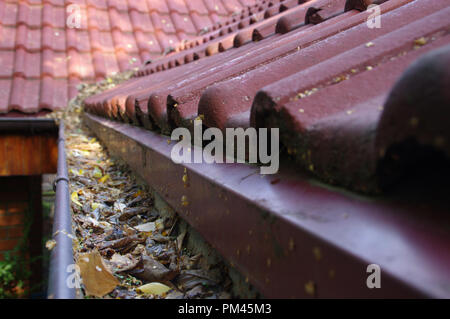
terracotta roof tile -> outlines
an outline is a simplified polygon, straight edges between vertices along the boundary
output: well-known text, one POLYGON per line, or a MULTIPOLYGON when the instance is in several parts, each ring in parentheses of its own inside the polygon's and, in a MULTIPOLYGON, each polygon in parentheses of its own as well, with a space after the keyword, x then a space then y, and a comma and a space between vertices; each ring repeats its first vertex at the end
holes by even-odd
POLYGON ((110 8, 109 11, 110 18, 111 24, 111 29, 117 29, 123 32, 129 32, 133 31, 133 30, 130 18, 128 12, 119 11, 114 8, 110 8))
POLYGON ((130 18, 133 26, 133 30, 135 31, 152 32, 154 29, 149 15, 146 13, 134 10, 130 12, 130 18))
POLYGON ((65 8, 63 7, 57 7, 47 3, 44 3, 42 13, 42 25, 45 26, 49 26, 57 28, 64 28, 66 23, 65 18, 65 8))
POLYGON ((149 10, 147 5, 147 1, 143 0, 128 0, 128 7, 130 11, 135 10, 142 13, 148 14, 149 10))
POLYGON ((14 51, 0 51, 0 63, 2 66, 0 69, 0 77, 3 78, 7 78, 12 76, 13 75, 14 61, 14 51))
POLYGON ((32 28, 40 28, 42 23, 42 6, 40 5, 29 5, 25 2, 21 2, 20 4, 19 2, 18 14, 16 23, 19 24, 24 24, 29 27, 32 28))
MULTIPOLYGON (((139 67, 145 61, 154 60, 163 54, 167 54, 179 46, 180 41, 195 38, 204 27, 209 26, 215 21, 223 21, 231 15, 219 0, 197 0, 193 1, 177 0, 33 0, 17 1, 8 0, 0 2, 0 60, 3 66, 0 72, 2 101, 0 115, 14 110, 28 113, 39 112, 41 107, 50 110, 62 107, 54 103, 62 103, 76 94, 76 85, 82 81, 98 80, 112 73, 139 67), (80 10, 80 27, 66 26, 66 21, 73 23, 78 21, 73 15, 76 11, 66 11, 69 5, 77 5, 80 10), (51 85, 68 86, 64 91, 51 89, 51 85), (21 96, 17 93, 24 88, 31 91, 21 96), (24 85, 21 89, 15 85, 24 85), (205 4, 209 4, 210 12, 205 4), (31 96, 37 92, 37 97, 31 96), (219 9, 215 8, 216 2, 219 9)), ((243 2, 239 7, 244 8, 243 2)))
POLYGON ((190 13, 192 13, 194 12, 200 15, 208 15, 208 10, 205 5, 203 1, 185 1, 186 6, 188 9, 190 13))
POLYGON ((15 53, 14 68, 14 76, 19 76, 27 78, 39 78, 41 73, 41 53, 39 52, 31 53, 20 47, 15 53))
MULTIPOLYGON (((128 8, 127 1, 117 0, 107 0, 108 6, 111 10, 111 8, 115 8, 116 10, 123 11, 128 11, 128 8)), ((144 0, 143 2, 145 2, 144 0)))
POLYGON ((9 108, 20 111, 24 113, 36 113, 39 109, 40 85, 40 79, 26 79, 22 77, 14 77, 12 82, 12 86, 10 96, 9 108))
POLYGON ((17 17, 18 15, 19 7, 17 3, 6 2, 2 1, 0 4, 0 20, 2 25, 5 26, 16 26, 17 17))
POLYGON ((13 27, 1 26, 0 27, 0 50, 13 50, 15 47, 16 31, 17 29, 13 27))
POLYGON ((85 0, 86 5, 89 7, 91 7, 106 10, 108 8, 107 4, 107 0, 85 0))
POLYGON ((147 0, 147 5, 150 12, 155 12, 163 14, 169 14, 169 9, 167 4, 166 1, 162 0, 147 0))
MULTIPOLYGON (((46 26, 42 28, 42 33, 39 35, 42 37, 41 48, 44 49, 52 49, 53 51, 57 51, 66 52, 66 44, 70 40, 66 36, 66 31, 46 26)), ((36 33, 37 39, 39 37, 36 33)))
MULTIPOLYGON (((297 162, 299 167, 328 182, 364 192, 377 192, 383 183, 381 176, 377 175, 387 150, 391 145, 404 141, 409 134, 435 147, 450 137, 443 121, 424 113, 426 102, 409 106, 408 86, 422 88, 416 92, 418 101, 436 100, 436 109, 449 102, 443 93, 444 80, 450 73, 446 63, 449 53, 448 18, 450 7, 445 0, 428 1, 418 0, 362 1, 343 0, 286 1, 270 3, 262 2, 243 11, 241 15, 226 18, 191 40, 180 44, 174 52, 143 66, 135 78, 109 91, 86 100, 87 109, 91 112, 168 133, 177 126, 192 128, 192 120, 202 114, 205 124, 210 127, 279 127, 281 131, 281 142, 287 149, 288 157, 297 162), (418 74, 428 68, 433 72, 430 64, 441 65, 442 74, 433 76, 436 93, 430 96, 425 79, 416 85, 409 74, 418 74), (367 24, 368 12, 362 12, 373 2, 379 4, 382 14, 382 28, 369 28, 367 24), (418 131, 411 127, 416 121, 410 121, 420 115, 427 124, 418 131), (415 67, 408 71, 409 66, 427 54, 432 54, 415 67), (401 117, 401 112, 409 115, 408 120, 401 117)), ((210 12, 223 13, 226 9, 219 0, 206 6, 210 12)), ((194 11, 190 5, 187 10, 194 11)))

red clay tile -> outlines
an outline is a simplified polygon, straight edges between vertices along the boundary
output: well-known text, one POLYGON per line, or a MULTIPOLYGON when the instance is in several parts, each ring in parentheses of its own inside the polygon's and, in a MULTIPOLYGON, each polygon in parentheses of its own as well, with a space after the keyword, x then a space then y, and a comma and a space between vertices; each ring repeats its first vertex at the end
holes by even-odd
POLYGON ((312 3, 305 17, 305 23, 309 23, 316 24, 320 23, 331 17, 343 12, 345 8, 346 0, 337 0, 333 1, 325 1, 321 3, 317 2, 312 3))
POLYGON ((55 6, 65 6, 66 2, 65 0, 42 0, 42 1, 44 4, 47 3, 51 4, 55 6))
POLYGON ((180 0, 167 0, 167 5, 171 13, 173 13, 175 12, 182 15, 186 15, 189 13, 185 2, 189 2, 190 1, 180 0))
POLYGON ((197 35, 197 30, 188 16, 183 16, 176 12, 172 12, 174 13, 171 13, 171 18, 173 22, 174 20, 174 26, 176 30, 177 33, 183 32, 184 33, 192 35, 197 35))
POLYGON ((96 29, 91 29, 89 33, 90 38, 91 42, 92 50, 98 50, 104 52, 115 52, 114 41, 111 33, 106 31, 99 31, 96 29))
POLYGON ((140 31, 136 31, 134 34, 136 38, 136 41, 140 50, 148 51, 150 53, 161 53, 162 51, 161 47, 159 45, 158 41, 154 35, 153 33, 145 33, 140 31))
POLYGON ((69 99, 71 99, 75 97, 78 93, 77 86, 81 83, 81 79, 79 77, 75 76, 69 76, 68 87, 68 94, 69 99))
POLYGON ((130 12, 130 16, 134 31, 138 31, 139 30, 143 32, 150 32, 154 31, 154 29, 149 15, 146 13, 135 11, 134 10, 130 12))
POLYGON ((74 4, 79 6, 83 8, 86 8, 87 5, 86 0, 65 0, 65 5, 68 6, 74 4))
POLYGON ((117 29, 123 32, 130 32, 133 30, 128 12, 119 11, 114 8, 110 8, 109 10, 110 20, 111 29, 117 29))
MULTIPOLYGON (((55 51, 66 51, 66 34, 64 30, 59 29, 55 29, 51 27, 47 26, 44 26, 41 33, 42 39, 41 48, 44 49, 46 48, 55 51)), ((69 41, 68 39, 67 42, 69 41)))
POLYGON ((117 0, 107 0, 108 6, 110 8, 114 8, 120 11, 128 11, 128 8, 127 1, 117 0))
POLYGON ((18 4, 7 2, 2 1, 1 3, 0 1, 0 21, 2 25, 7 26, 16 26, 16 22, 18 17, 19 8, 18 4))
POLYGON ((12 27, 8 27, 0 25, 0 50, 11 50, 15 48, 16 30, 16 28, 12 27))
POLYGON ((107 0, 85 0, 87 6, 89 6, 95 8, 106 10, 108 8, 107 4, 107 0))
POLYGON ((377 123, 385 100, 390 89, 401 74, 410 64, 423 54, 448 43, 448 39, 437 35, 449 25, 443 18, 450 9, 446 8, 372 41, 373 45, 363 45, 266 87, 258 95, 252 109, 252 117, 256 126, 269 125, 277 125, 280 114, 284 119, 283 130, 287 128, 291 133, 290 140, 284 140, 285 145, 293 148, 296 159, 307 168, 330 183, 336 183, 365 192, 377 190, 374 180, 376 159, 372 147, 373 135, 368 135, 377 123), (425 34, 436 34, 435 41, 420 48, 413 48, 416 37, 425 34), (333 148, 339 149, 340 156, 334 158, 332 164, 324 158, 329 155, 333 148), (306 149, 312 153, 303 159, 306 149), (269 94, 273 105, 267 103, 269 94), (300 93, 304 95, 294 99, 300 93))
POLYGON ((0 79, 0 114, 9 112, 8 106, 9 108, 9 99, 11 90, 11 86, 12 82, 11 79, 0 79))
POLYGON ((69 66, 69 76, 74 76, 78 77, 83 80, 86 79, 93 79, 95 76, 92 64, 92 58, 90 53, 81 53, 73 49, 69 49, 67 58, 69 66))
POLYGON ((168 34, 172 34, 176 32, 175 28, 171 20, 171 19, 170 15, 161 15, 155 12, 152 12, 151 15, 152 22, 155 29, 155 31, 161 31, 168 34))
POLYGON ((147 0, 147 5, 150 12, 164 13, 167 14, 169 13, 169 9, 165 0, 147 0))
POLYGON ((88 7, 87 11, 89 28, 96 28, 102 31, 108 31, 111 29, 109 16, 108 11, 99 10, 93 7, 88 7))
POLYGON ((68 76, 67 69, 67 61, 65 53, 57 52, 48 49, 44 49, 42 55, 42 67, 41 76, 49 76, 55 78, 65 78, 68 76))
POLYGON ((42 7, 40 6, 31 6, 24 2, 23 2, 19 4, 18 16, 17 19, 17 24, 24 24, 31 28, 40 28, 42 22, 41 18, 42 14, 42 7))
POLYGON ((97 51, 93 53, 95 74, 98 77, 104 77, 113 73, 115 73, 119 72, 119 69, 116 58, 115 53, 111 53, 99 52, 97 51))
POLYGON ((44 26, 48 26, 58 28, 64 28, 66 23, 65 16, 65 8, 63 7, 56 7, 51 5, 51 4, 46 3, 43 5, 42 16, 42 25, 44 26))
POLYGON ((174 49, 176 45, 179 41, 178 37, 174 34, 170 34, 170 35, 158 30, 156 33, 156 36, 158 40, 159 44, 163 49, 163 50, 167 52, 167 50, 172 49, 174 49))
POLYGON ((113 40, 114 42, 115 50, 122 50, 129 53, 134 53, 138 52, 138 50, 134 35, 133 33, 127 33, 121 32, 117 30, 113 30, 112 33, 113 40))
POLYGON ((186 6, 191 14, 195 12, 196 13, 199 15, 208 15, 209 12, 204 3, 204 1, 185 1, 186 6))
POLYGON ((13 75, 14 61, 14 51, 0 51, 0 65, 3 65, 0 69, 0 77, 3 78, 8 78, 12 76, 13 75))
POLYGON ((135 10, 142 13, 148 14, 149 10, 147 5, 147 1, 143 0, 128 0, 128 6, 131 14, 132 11, 135 10))
POLYGON ((208 8, 209 12, 213 12, 218 14, 219 15, 224 16, 228 15, 228 11, 225 8, 221 0, 206 0, 205 3, 206 7, 208 8))
POLYGON ((39 103, 40 109, 57 110, 65 108, 67 104, 68 100, 68 90, 67 79, 55 79, 51 77, 44 76, 41 82, 40 93, 40 99, 39 103))
POLYGON ((27 78, 39 78, 41 73, 41 53, 39 52, 31 53, 20 47, 15 53, 14 68, 14 76, 19 76, 27 78))
POLYGON ((138 53, 131 53, 129 54, 122 50, 121 50, 116 53, 116 54, 119 67, 120 71, 122 72, 138 66, 141 64, 141 59, 138 53))
POLYGON ((199 32, 204 29, 211 26, 213 22, 208 15, 203 15, 199 14, 196 12, 192 12, 191 15, 192 21, 195 26, 197 30, 197 32, 199 32))
POLYGON ((380 165, 385 176, 401 177, 401 164, 408 163, 412 154, 400 152, 391 146, 399 146, 406 141, 412 145, 411 138, 419 145, 429 145, 448 157, 450 153, 450 146, 447 141, 450 134, 448 122, 448 106, 450 102, 447 85, 449 80, 450 52, 450 44, 421 57, 421 58, 410 66, 393 87, 386 100, 383 113, 378 124, 375 146, 375 153, 384 165, 380 165), (394 164, 390 167, 384 163, 389 162, 394 164))
MULTIPOLYGON (((88 31, 84 30, 76 29, 68 29, 70 28, 66 29, 67 49, 71 49, 75 50, 79 52, 90 52, 91 48, 91 44, 89 40, 90 35, 89 35, 88 31)), ((90 32, 96 31, 99 32, 95 29, 90 32)), ((93 44, 97 42, 92 40, 93 44)))
POLYGON ((37 29, 31 29, 27 26, 22 24, 18 26, 16 36, 16 48, 23 48, 29 51, 35 51, 40 50, 41 44, 41 30, 37 29))
POLYGON ((10 100, 10 104, 9 109, 12 110, 12 109, 20 111, 24 113, 36 113, 39 109, 40 83, 40 79, 25 79, 22 77, 14 77, 11 91, 10 100))

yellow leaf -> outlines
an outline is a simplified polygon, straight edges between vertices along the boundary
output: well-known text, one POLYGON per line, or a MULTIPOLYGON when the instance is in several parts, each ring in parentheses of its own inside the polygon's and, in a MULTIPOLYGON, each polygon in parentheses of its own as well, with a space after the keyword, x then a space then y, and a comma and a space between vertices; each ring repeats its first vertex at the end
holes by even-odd
POLYGON ((137 198, 140 194, 141 196, 142 191, 140 190, 139 190, 132 196, 135 198, 137 198))
POLYGON ((136 287, 136 291, 140 293, 145 294, 161 295, 171 290, 171 288, 165 285, 158 282, 153 282, 141 286, 137 288, 136 287))
POLYGON ((100 205, 101 204, 97 203, 93 202, 92 204, 91 202, 91 207, 93 210, 97 209, 100 205))
POLYGON ((158 219, 154 222, 157 230, 163 230, 164 228, 164 220, 160 218, 161 219, 158 219))
POLYGON ((108 180, 110 176, 108 175, 110 174, 107 174, 105 175, 101 178, 100 178, 99 182, 103 183, 107 180, 108 180))
POLYGON ((47 249, 51 251, 56 245, 56 241, 52 239, 50 240, 48 240, 45 245, 47 249))
POLYGON ((84 206, 79 202, 78 197, 78 192, 74 191, 71 195, 71 200, 77 205, 81 207, 84 206))
POLYGON ((102 177, 102 173, 100 169, 96 166, 94 168, 93 176, 96 178, 100 178, 102 177))

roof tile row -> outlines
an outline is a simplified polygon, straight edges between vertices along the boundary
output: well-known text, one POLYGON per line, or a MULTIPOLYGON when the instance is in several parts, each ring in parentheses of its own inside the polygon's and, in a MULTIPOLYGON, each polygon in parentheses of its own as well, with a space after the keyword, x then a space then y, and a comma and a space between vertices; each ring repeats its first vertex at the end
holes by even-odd
MULTIPOLYGON (((280 128, 280 139, 287 152, 300 166, 326 181, 364 192, 377 192, 383 184, 382 166, 391 149, 407 136, 396 131, 396 127, 414 126, 417 140, 424 141, 449 153, 445 143, 450 137, 443 124, 438 125, 439 129, 431 124, 443 122, 440 117, 429 119, 419 128, 415 116, 405 118, 391 109, 403 110, 403 106, 391 102, 397 91, 391 89, 411 64, 428 53, 441 58, 435 62, 444 74, 434 80, 440 89, 431 96, 424 80, 421 100, 433 99, 444 105, 450 104, 444 88, 450 71, 445 63, 449 53, 450 7, 446 0, 410 0, 368 1, 342 0, 261 2, 261 10, 246 9, 235 21, 214 29, 182 47, 178 51, 142 67, 137 77, 118 87, 85 100, 86 109, 90 112, 168 133, 177 126, 192 128, 194 119, 200 115, 208 127, 275 127, 280 128), (380 4, 382 28, 369 28, 367 22, 371 13, 364 10, 371 4, 380 4), (390 137, 381 132, 380 127, 391 132, 390 137), (432 52, 442 47, 440 55, 432 52)), ((420 61, 416 63, 430 63, 430 57, 420 61)))
POLYGON ((3 97, 0 107, 0 114, 7 114, 14 110, 31 114, 44 109, 52 110, 66 107, 67 99, 73 97, 76 92, 71 84, 62 89, 67 93, 61 94, 50 87, 47 83, 72 83, 98 80, 112 73, 137 67, 146 61, 171 52, 181 40, 196 37, 201 30, 214 22, 224 21, 237 10, 254 3, 254 0, 232 1, 233 9, 219 0, 200 0, 194 1, 178 0, 32 0, 8 0, 0 2, 0 62, 3 66, 0 72, 0 90, 3 97), (70 5, 77 5, 80 13, 79 28, 66 27, 66 22, 77 22, 77 18, 73 19, 76 9, 70 5), (22 96, 14 96, 21 93, 19 83, 29 90, 22 96), (37 92, 37 96, 31 96, 37 92))

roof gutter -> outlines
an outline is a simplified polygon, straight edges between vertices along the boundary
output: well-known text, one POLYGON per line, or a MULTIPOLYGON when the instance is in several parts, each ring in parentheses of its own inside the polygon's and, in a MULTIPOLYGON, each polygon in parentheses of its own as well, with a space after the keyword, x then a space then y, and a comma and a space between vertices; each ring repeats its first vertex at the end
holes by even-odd
POLYGON ((59 126, 58 151, 58 155, 57 176, 54 182, 55 196, 55 213, 53 227, 53 238, 56 242, 56 246, 52 249, 50 260, 50 268, 48 292, 48 298, 55 299, 74 299, 76 296, 75 286, 70 284, 74 282, 70 280, 75 268, 71 266, 74 265, 73 251, 72 246, 72 231, 71 218, 68 174, 65 149, 64 126, 62 121, 59 126))
POLYGON ((4 118, 0 117, 0 133, 24 133, 32 135, 47 133, 52 133, 56 135, 58 131, 58 128, 56 124, 54 119, 48 118, 10 118, 6 117, 4 118))

